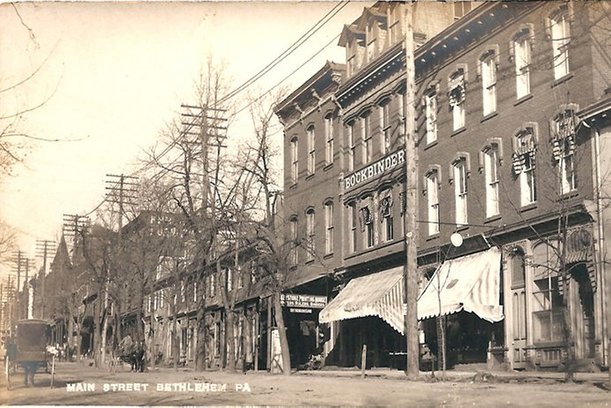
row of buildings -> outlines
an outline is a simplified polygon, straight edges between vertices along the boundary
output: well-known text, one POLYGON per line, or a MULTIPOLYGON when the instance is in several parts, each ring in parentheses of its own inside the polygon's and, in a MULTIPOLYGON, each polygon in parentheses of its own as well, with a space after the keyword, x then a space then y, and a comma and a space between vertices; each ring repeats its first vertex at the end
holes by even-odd
MULTIPOLYGON (((417 241, 420 294, 418 299, 419 337, 424 349, 437 352, 443 330, 449 364, 478 363, 514 369, 556 367, 566 364, 569 343, 580 367, 609 367, 610 281, 608 261, 610 228, 611 129, 609 119, 611 69, 609 4, 602 2, 416 2, 413 6, 415 101, 406 100, 405 4, 381 1, 363 9, 362 16, 342 28, 339 43, 346 51, 346 63, 329 62, 276 106, 275 111, 284 128, 284 200, 276 220, 288 242, 296 243, 289 253, 289 274, 283 282, 283 314, 293 367, 303 366, 312 354, 322 353, 327 365, 359 366, 363 345, 367 345, 368 365, 398 367, 405 363, 404 294, 405 236, 417 241), (406 185, 405 121, 407 109, 414 109, 418 151, 417 178, 406 185), (417 231, 404 231, 407 187, 417 190, 417 231)), ((278 337, 269 284, 259 269, 256 246, 245 246, 234 253, 219 254, 221 269, 172 274, 180 265, 176 259, 146 267, 159 271, 128 290, 130 301, 120 311, 121 333, 141 333, 153 360, 191 365, 196 361, 198 338, 205 336, 208 368, 226 367, 231 348, 239 368, 273 369, 278 364, 278 337)), ((159 223, 160 214, 142 214, 136 223, 125 227, 125 235, 159 223)), ((83 296, 81 320, 86 323, 87 306, 104 299, 83 296)))

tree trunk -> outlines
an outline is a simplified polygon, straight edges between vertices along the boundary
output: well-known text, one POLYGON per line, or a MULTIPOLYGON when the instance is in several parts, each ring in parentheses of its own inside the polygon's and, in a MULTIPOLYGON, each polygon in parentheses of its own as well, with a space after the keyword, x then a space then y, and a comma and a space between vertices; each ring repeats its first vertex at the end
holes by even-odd
MULTIPOLYGON (((206 348, 207 334, 205 316, 205 306, 198 308, 197 313, 197 335, 196 352, 195 361, 196 371, 203 371, 207 369, 206 358, 206 348)), ((204 286, 204 299, 206 294, 206 289, 204 286)))
POLYGON ((173 367, 177 372, 178 366, 178 361, 180 356, 177 332, 177 311, 176 302, 177 298, 175 295, 174 299, 174 303, 172 307, 173 312, 172 313, 172 317, 171 342, 171 346, 173 357, 173 367))
POLYGON ((281 290, 279 289, 274 295, 274 310, 278 329, 280 338, 281 352, 282 354, 283 372, 284 375, 291 375, 291 364, 290 353, 284 320, 282 307, 280 297, 281 299, 281 290))
POLYGON ((226 315, 226 332, 227 354, 227 364, 226 368, 230 371, 235 371, 235 318, 233 309, 228 309, 226 315))
POLYGON ((565 382, 575 382, 575 368, 576 363, 575 354, 575 349, 573 340, 569 304, 569 293, 570 289, 568 272, 566 271, 566 267, 562 265, 562 282, 563 290, 562 303, 563 327, 563 334, 566 354, 565 369, 565 382))

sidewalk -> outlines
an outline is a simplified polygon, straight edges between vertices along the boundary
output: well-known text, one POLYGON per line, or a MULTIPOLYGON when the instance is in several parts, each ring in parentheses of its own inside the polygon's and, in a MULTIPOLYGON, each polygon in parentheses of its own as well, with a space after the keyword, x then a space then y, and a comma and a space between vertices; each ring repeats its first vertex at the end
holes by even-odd
MULTIPOLYGON (((495 382, 526 382, 551 381, 556 382, 564 380, 565 372, 543 371, 500 371, 478 370, 452 370, 446 370, 446 380, 452 381, 495 382)), ((334 367, 331 367, 320 370, 298 371, 293 375, 312 376, 317 376, 346 377, 353 378, 361 376, 361 370, 357 368, 341 369, 334 367)), ((365 376, 369 378, 383 378, 399 380, 406 378, 404 372, 397 369, 379 368, 365 370, 365 376)), ((587 372, 579 372, 574 374, 576 382, 602 383, 609 383, 609 372, 599 372, 595 373, 587 372)), ((420 379, 425 381, 430 380, 434 380, 431 371, 420 371, 420 379)), ((442 374, 440 371, 435 371, 435 378, 440 379, 442 374)))

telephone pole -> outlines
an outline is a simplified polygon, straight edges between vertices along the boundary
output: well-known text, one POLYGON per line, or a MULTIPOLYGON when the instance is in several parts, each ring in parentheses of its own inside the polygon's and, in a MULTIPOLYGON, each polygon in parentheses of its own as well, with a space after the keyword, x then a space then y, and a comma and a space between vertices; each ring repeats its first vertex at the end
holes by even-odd
POLYGON ((405 333, 407 341, 407 361, 406 374, 408 378, 415 379, 419 373, 419 342, 417 312, 418 280, 417 267, 417 245, 419 236, 416 219, 418 204, 417 200, 418 180, 418 163, 417 136, 415 126, 415 75, 414 52, 413 23, 413 4, 408 0, 404 5, 404 51, 406 67, 405 74, 405 127, 404 138, 406 157, 405 164, 406 176, 405 187, 406 207, 404 221, 406 256, 406 262, 404 268, 404 294, 406 306, 405 315, 405 333))
POLYGON ((76 256, 76 250, 79 238, 79 234, 84 234, 89 224, 89 218, 86 216, 82 216, 75 214, 63 214, 63 223, 62 232, 64 236, 68 238, 72 238, 72 263, 74 264, 76 256))
POLYGON ((43 265, 42 270, 40 276, 40 289, 39 296, 41 300, 40 303, 40 318, 43 319, 45 318, 45 291, 47 268, 47 259, 50 252, 54 250, 55 246, 55 241, 49 240, 37 240, 36 245, 37 255, 43 259, 43 265))

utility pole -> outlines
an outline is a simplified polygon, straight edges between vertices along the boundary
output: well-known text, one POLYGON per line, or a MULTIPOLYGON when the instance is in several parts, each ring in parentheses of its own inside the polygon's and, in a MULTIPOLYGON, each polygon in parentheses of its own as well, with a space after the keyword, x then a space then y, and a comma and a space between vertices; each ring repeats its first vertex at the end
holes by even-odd
POLYGON ((419 342, 417 312, 418 280, 417 265, 417 241, 419 237, 416 220, 418 205, 417 201, 418 179, 418 165, 417 136, 415 126, 415 75, 414 52, 413 23, 413 4, 408 0, 404 5, 404 51, 406 67, 405 74, 405 128, 404 137, 406 158, 405 162, 406 180, 405 190, 406 204, 404 222, 406 257, 406 262, 404 268, 404 293, 406 306, 405 315, 405 333, 407 341, 407 361, 406 374, 408 378, 415 379, 419 373, 419 342))
POLYGON ((37 240, 36 243, 37 255, 43 259, 43 265, 42 270, 40 276, 40 289, 39 296, 41 300, 40 305, 40 318, 43 319, 45 318, 45 291, 47 268, 47 258, 50 251, 53 251, 55 242, 50 240, 37 240))
POLYGON ((15 260, 13 261, 17 264, 13 266, 13 272, 16 272, 17 276, 16 288, 15 293, 15 317, 18 321, 21 317, 20 308, 21 310, 20 299, 20 295, 21 274, 23 259, 23 252, 18 249, 15 260))
MULTIPOLYGON (((120 267, 122 258, 122 238, 123 218, 126 203, 135 206, 138 183, 135 181, 139 178, 133 176, 129 176, 122 173, 121 175, 109 174, 105 175, 109 178, 106 182, 106 190, 108 191, 106 195, 106 201, 118 205, 118 235, 115 268, 117 268, 117 273, 120 267)), ((117 344, 121 338, 121 325, 122 303, 124 299, 123 292, 123 280, 118 280, 118 302, 112 302, 111 307, 112 313, 115 318, 115 327, 113 331, 113 336, 117 344)), ((107 276, 105 300, 105 307, 108 307, 109 298, 108 293, 109 278, 107 276)), ((105 319, 105 326, 103 344, 105 341, 106 323, 110 319, 105 319)), ((124 276, 118 273, 119 276, 124 276)))
POLYGON ((75 264, 76 254, 76 250, 78 242, 78 235, 84 233, 89 223, 89 218, 86 216, 82 216, 75 214, 63 214, 63 225, 62 232, 64 236, 68 238, 72 238, 72 263, 75 264))

